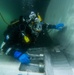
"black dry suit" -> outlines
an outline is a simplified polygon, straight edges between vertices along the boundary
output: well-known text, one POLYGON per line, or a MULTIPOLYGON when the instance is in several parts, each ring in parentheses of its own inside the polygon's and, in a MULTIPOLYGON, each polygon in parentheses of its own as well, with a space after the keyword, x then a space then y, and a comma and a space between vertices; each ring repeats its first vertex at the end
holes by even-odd
POLYGON ((4 38, 5 36, 4 42, 6 43, 3 48, 3 51, 6 52, 7 52, 8 48, 13 48, 9 51, 8 55, 13 55, 16 49, 17 49, 22 52, 24 52, 30 47, 32 47, 30 46, 34 43, 35 35, 33 35, 31 30, 30 27, 29 27, 27 22, 25 21, 20 20, 14 23, 12 21, 11 25, 9 25, 4 33, 4 38), (25 42, 24 37, 25 36, 27 36, 28 37, 30 41, 27 43, 25 42), (9 39, 7 39, 7 36, 9 36, 9 39))

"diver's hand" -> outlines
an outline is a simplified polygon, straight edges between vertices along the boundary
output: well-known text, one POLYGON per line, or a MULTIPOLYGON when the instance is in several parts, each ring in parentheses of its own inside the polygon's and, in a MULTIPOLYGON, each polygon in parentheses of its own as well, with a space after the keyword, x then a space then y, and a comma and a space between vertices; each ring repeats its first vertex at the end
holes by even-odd
POLYGON ((59 30, 63 29, 64 25, 63 23, 58 23, 60 24, 57 24, 55 28, 59 30))
POLYGON ((30 58, 28 54, 22 54, 19 58, 19 60, 21 63, 28 64, 30 63, 30 58))
POLYGON ((30 59, 29 55, 25 53, 23 55, 21 52, 17 51, 15 51, 14 56, 15 58, 19 58, 18 59, 21 63, 28 64, 30 63, 30 59))

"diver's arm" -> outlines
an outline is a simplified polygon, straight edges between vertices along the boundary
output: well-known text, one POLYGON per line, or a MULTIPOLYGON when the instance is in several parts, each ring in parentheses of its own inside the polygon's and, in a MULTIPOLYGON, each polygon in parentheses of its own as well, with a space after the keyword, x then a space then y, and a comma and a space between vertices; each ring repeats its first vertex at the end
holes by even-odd
POLYGON ((55 29, 56 25, 48 24, 46 24, 46 28, 49 29, 55 29))
POLYGON ((7 49, 5 53, 7 55, 9 55, 15 58, 21 62, 21 63, 28 64, 30 63, 30 58, 28 54, 26 53, 24 53, 20 50, 22 49, 16 49, 12 47, 11 49, 11 47, 7 49))
POLYGON ((64 26, 64 24, 62 23, 60 23, 55 25, 49 24, 47 24, 46 28, 49 29, 54 29, 61 30, 64 26))

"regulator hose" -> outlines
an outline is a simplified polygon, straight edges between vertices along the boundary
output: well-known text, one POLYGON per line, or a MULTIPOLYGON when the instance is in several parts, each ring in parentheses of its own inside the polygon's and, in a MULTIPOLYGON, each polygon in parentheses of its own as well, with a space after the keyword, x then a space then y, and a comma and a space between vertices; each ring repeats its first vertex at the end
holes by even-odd
POLYGON ((3 21, 8 25, 10 24, 6 21, 0 11, 0 15, 3 21))

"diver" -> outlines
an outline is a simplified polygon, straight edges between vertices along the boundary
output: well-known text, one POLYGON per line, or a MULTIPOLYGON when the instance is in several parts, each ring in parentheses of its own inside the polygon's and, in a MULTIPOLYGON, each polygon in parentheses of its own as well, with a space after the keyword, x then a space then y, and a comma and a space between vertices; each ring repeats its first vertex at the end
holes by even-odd
POLYGON ((30 61, 30 59, 27 53, 26 54, 27 49, 31 46, 30 42, 31 44, 32 40, 31 38, 34 38, 32 37, 30 28, 28 26, 26 21, 23 17, 22 15, 19 20, 20 21, 11 22, 10 26, 9 24, 8 26, 4 33, 4 40, 2 44, 1 45, 1 51, 5 53, 4 54, 12 56, 16 58, 22 63, 28 64, 30 61), (30 34, 31 36, 30 38, 30 36, 30 34))
POLYGON ((29 16, 29 19, 28 24, 31 29, 33 34, 37 37, 38 37, 40 33, 43 34, 45 34, 46 31, 50 29, 54 29, 61 30, 63 29, 64 25, 63 23, 55 24, 57 25, 48 24, 42 21, 42 19, 40 15, 39 14, 38 12, 36 15, 36 13, 32 11, 29 16))
POLYGON ((10 24, 7 28, 5 32, 4 33, 4 40, 2 44, 1 45, 1 49, 0 47, 1 51, 3 51, 6 55, 10 55, 14 57, 20 61, 22 63, 29 64, 30 62, 30 58, 28 54, 26 52, 28 49, 29 48, 36 43, 36 41, 40 34, 44 34, 45 32, 45 30, 52 29, 56 29, 61 30, 64 26, 64 24, 62 23, 55 25, 47 24, 42 21, 42 19, 39 14, 36 14, 36 13, 32 11, 30 14, 28 19, 26 19, 22 16, 20 17, 18 21, 12 22, 10 24))

